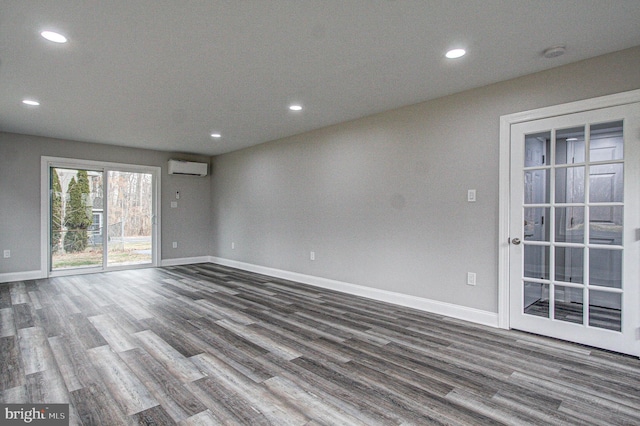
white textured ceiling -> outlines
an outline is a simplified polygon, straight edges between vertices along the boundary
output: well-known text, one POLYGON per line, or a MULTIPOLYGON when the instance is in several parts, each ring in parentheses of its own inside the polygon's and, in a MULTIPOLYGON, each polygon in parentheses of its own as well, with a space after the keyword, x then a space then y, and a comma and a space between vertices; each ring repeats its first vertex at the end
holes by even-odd
POLYGON ((145 148, 214 155, 380 112, 611 52, 640 45, 640 0, 107 0, 0 0, 0 131, 145 148), (64 45, 51 44, 38 35, 45 28, 66 34, 70 41, 64 45), (540 56, 546 47, 566 43, 568 53, 553 60, 540 56), (466 47, 468 55, 450 62, 443 55, 451 47, 466 47), (21 100, 28 97, 41 101, 41 107, 22 106, 21 100), (290 102, 302 103, 304 110, 296 114, 287 109, 290 102), (211 131, 221 132, 222 139, 211 139, 211 131))

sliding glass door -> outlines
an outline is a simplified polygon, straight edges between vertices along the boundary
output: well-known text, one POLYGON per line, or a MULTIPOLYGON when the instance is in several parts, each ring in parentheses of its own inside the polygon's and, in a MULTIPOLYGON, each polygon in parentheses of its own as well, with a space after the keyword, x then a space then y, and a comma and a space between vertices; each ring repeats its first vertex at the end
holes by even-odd
POLYGON ((88 272, 111 269, 119 269, 157 265, 158 227, 156 219, 159 168, 59 159, 42 160, 48 179, 48 254, 48 270, 51 275, 88 272))

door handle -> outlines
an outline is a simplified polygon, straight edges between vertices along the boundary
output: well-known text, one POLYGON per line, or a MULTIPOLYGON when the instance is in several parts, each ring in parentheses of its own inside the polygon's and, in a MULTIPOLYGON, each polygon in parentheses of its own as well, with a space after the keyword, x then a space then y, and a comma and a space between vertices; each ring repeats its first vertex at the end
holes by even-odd
POLYGON ((511 239, 511 243, 514 245, 518 245, 522 242, 521 241, 520 239, 516 237, 516 238, 511 239))

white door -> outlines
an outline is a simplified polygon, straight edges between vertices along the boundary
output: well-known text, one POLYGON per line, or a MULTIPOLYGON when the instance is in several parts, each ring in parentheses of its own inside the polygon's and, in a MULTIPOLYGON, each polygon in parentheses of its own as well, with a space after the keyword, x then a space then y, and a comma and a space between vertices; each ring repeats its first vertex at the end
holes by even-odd
POLYGON ((524 122, 511 125, 509 249, 509 321, 512 328, 629 354, 640 355, 640 107, 640 103, 631 104, 524 122))

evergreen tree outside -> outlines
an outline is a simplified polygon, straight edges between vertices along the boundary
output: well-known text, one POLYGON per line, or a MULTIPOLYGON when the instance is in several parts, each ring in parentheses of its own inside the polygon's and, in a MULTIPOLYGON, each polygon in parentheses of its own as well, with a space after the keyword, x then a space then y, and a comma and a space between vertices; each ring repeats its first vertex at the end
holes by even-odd
POLYGON ((64 239, 64 245, 65 251, 70 253, 83 251, 88 246, 88 234, 87 229, 92 223, 91 208, 88 204, 90 190, 89 185, 87 170, 79 170, 76 175, 77 179, 72 178, 68 188, 68 193, 69 197, 66 208, 64 223, 67 229, 64 239))
POLYGON ((54 253, 59 251, 62 232, 62 189, 57 171, 53 168, 51 169, 52 175, 52 185, 51 214, 51 248, 54 253))

